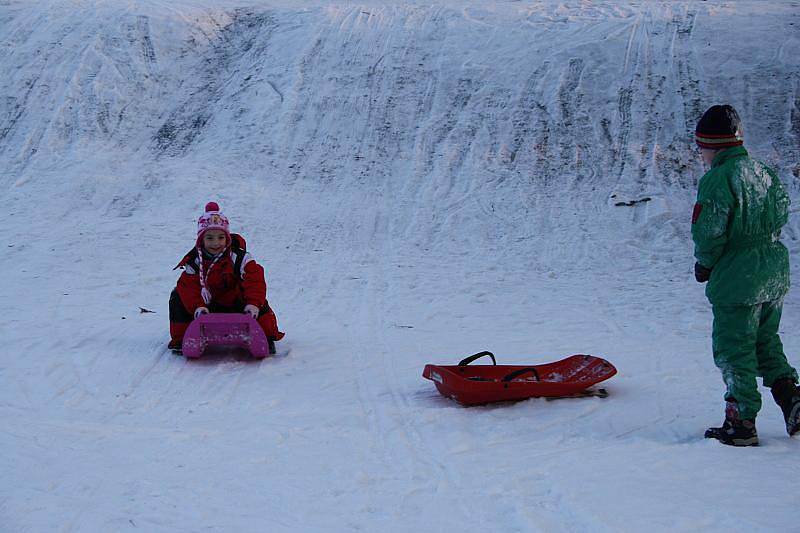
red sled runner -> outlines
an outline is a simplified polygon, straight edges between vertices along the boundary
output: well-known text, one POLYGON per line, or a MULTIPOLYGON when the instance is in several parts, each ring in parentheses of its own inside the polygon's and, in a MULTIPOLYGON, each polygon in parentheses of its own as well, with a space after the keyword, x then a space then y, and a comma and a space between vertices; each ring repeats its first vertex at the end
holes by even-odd
POLYGON ((474 405, 505 401, 517 401, 535 397, 557 398, 588 395, 603 396, 607 395, 603 389, 599 391, 588 391, 589 387, 608 379, 616 374, 617 370, 611 363, 603 359, 589 355, 574 355, 555 362, 530 366, 498 365, 492 352, 484 351, 466 358, 454 366, 426 365, 422 376, 433 381, 441 394, 455 400, 464 405, 474 405), (493 365, 467 366, 472 362, 479 358, 487 355, 492 359, 493 365))
POLYGON ((246 349, 253 357, 261 359, 270 354, 270 346, 267 338, 263 330, 256 320, 246 314, 234 313, 211 313, 202 315, 191 322, 184 335, 182 343, 182 352, 185 357, 192 359, 199 358, 208 347, 236 347, 246 349))

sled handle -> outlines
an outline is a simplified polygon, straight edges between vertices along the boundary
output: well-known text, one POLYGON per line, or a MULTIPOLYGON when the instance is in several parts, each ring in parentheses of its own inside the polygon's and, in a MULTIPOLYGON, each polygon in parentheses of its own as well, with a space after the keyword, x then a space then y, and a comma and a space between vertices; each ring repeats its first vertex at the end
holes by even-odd
POLYGON ((459 362, 457 366, 465 366, 482 357, 487 355, 493 360, 493 365, 497 364, 495 359, 494 354, 488 351, 484 351, 477 353, 466 358, 459 362))
POLYGON ((535 367, 526 367, 512 372, 502 378, 501 382, 509 382, 516 378, 529 372, 533 374, 537 382, 541 380, 537 370, 535 367))

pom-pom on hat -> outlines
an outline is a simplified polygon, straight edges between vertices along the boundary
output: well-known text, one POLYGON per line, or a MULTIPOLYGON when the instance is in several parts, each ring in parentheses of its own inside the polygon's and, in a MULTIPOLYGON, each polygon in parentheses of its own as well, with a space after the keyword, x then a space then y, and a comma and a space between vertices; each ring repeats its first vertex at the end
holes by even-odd
POLYGON ((695 135, 696 144, 702 148, 714 150, 743 145, 743 137, 741 121, 739 115, 731 105, 715 105, 708 109, 703 115, 697 125, 695 135))
POLYGON ((220 230, 224 232, 226 236, 228 245, 230 245, 231 239, 229 228, 229 220, 221 212, 217 202, 210 202, 206 204, 204 214, 198 219, 197 238, 196 242, 199 247, 202 243, 203 236, 207 230, 220 230))

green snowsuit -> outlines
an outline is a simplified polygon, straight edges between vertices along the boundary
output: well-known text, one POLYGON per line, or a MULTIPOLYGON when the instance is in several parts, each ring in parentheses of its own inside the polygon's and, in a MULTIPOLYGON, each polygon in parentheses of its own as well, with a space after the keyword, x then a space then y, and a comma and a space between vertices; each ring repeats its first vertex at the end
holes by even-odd
POLYGON ((743 146, 726 149, 717 154, 710 169, 699 181, 697 200, 692 218, 692 233, 697 263, 712 270, 706 289, 706 295, 713 307, 714 319, 712 337, 712 346, 715 363, 722 372, 727 388, 725 398, 737 400, 740 416, 744 419, 753 419, 761 408, 761 400, 756 381, 757 376, 761 376, 765 386, 771 386, 777 379, 787 377, 797 381, 797 372, 788 364, 778 332, 784 297, 789 287, 789 264, 787 248, 779 241, 781 229, 788 220, 789 199, 780 181, 770 168, 750 158, 743 146))

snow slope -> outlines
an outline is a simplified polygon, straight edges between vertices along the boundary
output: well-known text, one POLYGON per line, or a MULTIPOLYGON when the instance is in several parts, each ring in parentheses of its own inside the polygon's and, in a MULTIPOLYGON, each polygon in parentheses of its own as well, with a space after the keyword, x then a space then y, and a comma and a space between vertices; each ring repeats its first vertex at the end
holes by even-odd
MULTIPOLYGON (((730 449, 701 439, 705 426, 722 421, 722 382, 710 356, 711 311, 693 278, 688 218, 701 168, 690 133, 705 106, 730 102, 743 114, 748 148, 778 169, 796 204, 800 198, 800 2, 347 2, 16 0, 0 2, 0 182, 4 319, 0 325, 0 531, 796 531, 798 441, 786 438, 779 413, 767 395, 759 421, 760 449, 730 449), (267 271, 271 302, 287 335, 276 357, 258 363, 236 355, 188 362, 167 352, 167 298, 177 276, 171 269, 192 242, 196 219, 207 200, 217 200, 267 271), (547 362, 573 353, 592 353, 610 359, 621 372, 607 384, 609 399, 547 400, 465 409, 442 397, 420 376, 425 362, 448 364, 487 348, 506 364, 547 362)), ((786 299, 782 333, 791 362, 800 366, 800 302, 794 289, 786 299)), ((794 214, 784 234, 797 276, 799 220, 794 214)))

